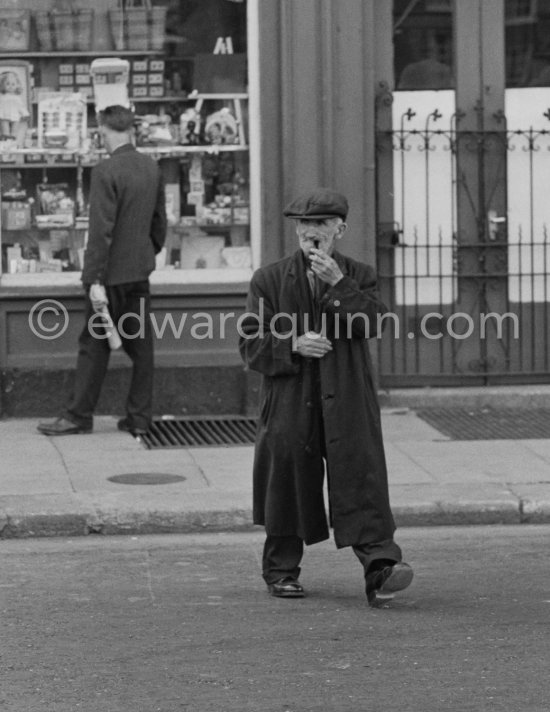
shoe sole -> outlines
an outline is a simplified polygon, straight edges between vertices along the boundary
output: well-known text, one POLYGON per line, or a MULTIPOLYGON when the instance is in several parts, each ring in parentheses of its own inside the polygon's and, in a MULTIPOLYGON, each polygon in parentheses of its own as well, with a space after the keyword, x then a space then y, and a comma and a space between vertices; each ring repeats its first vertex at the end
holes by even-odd
POLYGON ((392 572, 380 589, 373 591, 369 600, 370 607, 380 607, 385 605, 392 601, 396 593, 407 588, 411 583, 413 579, 413 571, 411 567, 398 563, 392 567, 392 572))
POLYGON ((305 592, 303 589, 298 591, 296 590, 283 591, 279 592, 272 590, 268 588, 268 594, 274 597, 289 598, 301 598, 305 597, 305 592))
POLYGON ((61 432, 55 431, 51 431, 44 429, 36 428, 40 433, 49 436, 60 436, 78 434, 88 434, 92 433, 92 430, 82 429, 78 429, 61 432))
POLYGON ((118 431, 128 433, 134 436, 138 436, 145 435, 148 431, 148 429, 140 428, 141 427, 136 428, 132 428, 124 426, 117 424, 118 431))

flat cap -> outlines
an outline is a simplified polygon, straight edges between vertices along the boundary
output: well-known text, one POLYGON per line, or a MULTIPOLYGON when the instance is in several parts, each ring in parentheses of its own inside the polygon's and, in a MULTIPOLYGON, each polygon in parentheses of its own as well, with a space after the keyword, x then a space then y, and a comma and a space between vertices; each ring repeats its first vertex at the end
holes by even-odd
POLYGON ((300 196, 287 205, 283 211, 284 216, 291 218, 316 220, 333 217, 340 217, 345 220, 349 209, 348 202, 345 196, 330 189, 326 188, 318 188, 310 192, 300 196))

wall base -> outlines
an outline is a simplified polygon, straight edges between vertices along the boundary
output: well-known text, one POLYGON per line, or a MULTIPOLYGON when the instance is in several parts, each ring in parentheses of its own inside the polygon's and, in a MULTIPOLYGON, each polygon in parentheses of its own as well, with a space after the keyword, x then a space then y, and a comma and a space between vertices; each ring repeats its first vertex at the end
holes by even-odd
MULTIPOLYGON (((259 385, 258 375, 244 370, 242 366, 214 367, 157 368, 155 374, 154 415, 234 414, 253 415, 257 412, 259 385)), ((74 370, 32 370, 10 369, 0 372, 0 417, 55 417, 62 412, 73 383, 74 370)), ((113 368, 108 371, 96 411, 98 415, 124 415, 124 406, 130 378, 130 368, 113 368)))

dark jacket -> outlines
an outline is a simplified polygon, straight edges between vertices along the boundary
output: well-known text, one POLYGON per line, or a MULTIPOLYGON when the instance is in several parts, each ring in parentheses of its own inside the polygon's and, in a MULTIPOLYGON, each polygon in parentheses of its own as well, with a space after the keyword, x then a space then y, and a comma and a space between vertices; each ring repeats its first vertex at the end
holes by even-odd
POLYGON ((138 152, 132 144, 126 144, 116 149, 111 156, 94 167, 91 174, 89 238, 85 254, 82 281, 85 285, 97 281, 109 285, 145 281, 155 267, 155 254, 160 251, 164 243, 166 232, 166 220, 164 187, 159 167, 151 158, 138 152))
POLYGON ((377 333, 377 316, 387 311, 377 296, 375 273, 371 267, 337 253, 332 254, 345 275, 336 286, 326 288, 320 300, 326 319, 326 333, 334 349, 319 360, 303 358, 292 352, 292 339, 277 338, 272 329, 282 333, 290 330, 290 315, 271 323, 274 314, 296 315, 296 334, 303 334, 305 314, 314 309, 302 254, 299 249, 294 255, 256 271, 252 278, 240 341, 241 354, 248 367, 263 374, 261 408, 257 434, 253 477, 254 485, 253 500, 254 522, 265 526, 267 535, 298 535, 309 544, 328 538, 328 531, 322 489, 324 470, 320 425, 314 404, 321 402, 326 450, 331 518, 337 547, 391 539, 395 528, 389 504, 386 467, 376 390, 373 383, 371 361, 366 338, 377 333), (355 315, 348 335, 347 314, 355 315), (365 316, 369 319, 369 328, 365 330, 365 316))

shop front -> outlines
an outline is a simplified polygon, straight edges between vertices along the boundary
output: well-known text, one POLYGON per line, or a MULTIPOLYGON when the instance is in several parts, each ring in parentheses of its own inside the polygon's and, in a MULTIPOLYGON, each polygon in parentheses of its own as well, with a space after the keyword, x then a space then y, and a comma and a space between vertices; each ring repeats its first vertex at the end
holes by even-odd
MULTIPOLYGON (((97 135, 96 102, 98 94, 124 83, 137 116, 136 139, 138 149, 158 159, 165 179, 169 232, 151 278, 156 342, 155 409, 156 414, 243 413, 255 407, 257 380, 242 367, 237 348, 239 315, 243 314, 248 283, 254 269, 295 249, 291 226, 284 223, 280 209, 297 191, 329 184, 348 194, 352 207, 347 252, 362 259, 375 260, 375 86, 391 77, 391 54, 384 49, 391 34, 391 7, 373 0, 299 0, 98 0, 92 7, 83 0, 1 0, 0 5, 0 76, 11 98, 2 98, 0 153, 1 191, 0 361, 1 377, 0 413, 4 416, 45 416, 60 410, 71 382, 84 306, 80 275, 87 236, 90 170, 106 156, 97 135)), ((98 412, 120 413, 128 372, 126 356, 115 351, 98 412)))

